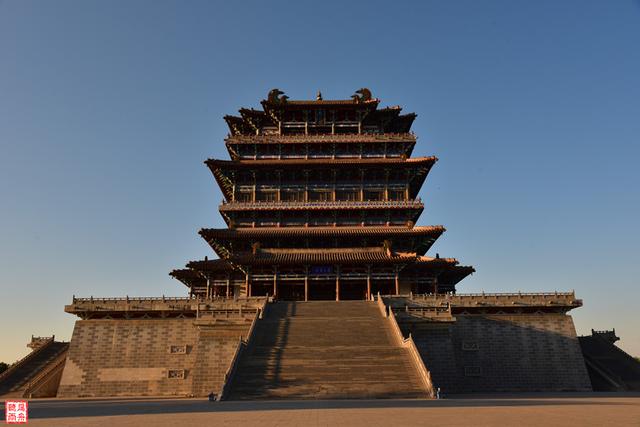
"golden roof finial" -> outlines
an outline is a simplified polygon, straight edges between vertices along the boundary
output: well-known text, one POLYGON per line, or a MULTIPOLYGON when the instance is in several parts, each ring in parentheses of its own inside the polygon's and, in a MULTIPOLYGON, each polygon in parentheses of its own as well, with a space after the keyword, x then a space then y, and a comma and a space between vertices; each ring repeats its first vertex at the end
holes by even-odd
POLYGON ((320 91, 318 91, 316 96, 316 100, 318 101, 322 101, 323 100, 322 95, 320 91))

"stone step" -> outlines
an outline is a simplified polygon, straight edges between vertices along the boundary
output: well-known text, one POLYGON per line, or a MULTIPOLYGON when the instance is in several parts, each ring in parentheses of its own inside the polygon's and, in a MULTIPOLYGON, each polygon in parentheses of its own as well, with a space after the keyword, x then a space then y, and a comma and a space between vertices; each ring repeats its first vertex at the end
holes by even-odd
POLYGON ((396 343, 388 320, 381 313, 376 304, 364 301, 324 302, 281 302, 269 305, 262 319, 258 322, 249 348, 242 355, 231 385, 230 399, 265 399, 296 398, 301 399, 332 398, 422 398, 426 396, 406 349, 399 347, 396 343))
POLYGON ((262 363, 267 361, 278 362, 286 362, 298 360, 300 364, 310 364, 316 362, 327 364, 342 365, 367 362, 372 364, 381 365, 392 365, 394 362, 406 360, 404 353, 398 354, 382 354, 377 357, 369 354, 355 352, 351 353, 347 352, 342 352, 337 355, 333 354, 324 358, 320 357, 316 354, 308 354, 289 352, 285 352, 281 353, 253 353, 252 357, 246 360, 247 363, 254 363, 258 361, 262 363))
POLYGON ((237 389, 233 391, 233 397, 238 400, 267 398, 268 399, 306 399, 310 398, 319 399, 343 399, 366 398, 372 399, 379 398, 424 398, 425 394, 420 388, 408 386, 404 383, 388 384, 373 383, 355 384, 346 382, 325 384, 302 384, 293 382, 287 383, 283 382, 274 387, 267 386, 237 389))
MULTIPOLYGON (((233 388, 234 391, 266 387, 276 388, 283 387, 288 383, 299 384, 303 383, 312 385, 316 387, 320 386, 329 387, 337 387, 345 383, 345 376, 338 377, 316 376, 307 376, 303 377, 292 375, 264 378, 251 378, 244 376, 238 377, 242 384, 233 388)), ((399 387, 410 390, 416 389, 421 391, 421 385, 418 381, 398 380, 397 376, 361 378, 350 378, 348 382, 353 387, 363 391, 372 385, 377 385, 383 383, 385 388, 399 387)))
POLYGON ((368 363, 376 365, 387 366, 393 365, 396 362, 401 362, 405 360, 405 354, 403 351, 390 354, 373 355, 362 352, 351 352, 345 351, 338 354, 332 354, 322 358, 322 353, 316 354, 306 354, 298 352, 289 352, 285 351, 281 353, 255 353, 250 357, 242 361, 244 363, 253 364, 258 362, 263 363, 268 362, 279 363, 288 363, 296 360, 298 364, 303 364, 310 365, 314 363, 321 363, 327 365, 342 365, 368 363))
MULTIPOLYGON (((342 366, 336 365, 323 366, 319 365, 311 365, 307 367, 304 365, 296 365, 291 362, 271 365, 263 364, 243 364, 243 371, 250 373, 262 373, 264 377, 276 374, 294 374, 300 376, 304 375, 308 372, 310 376, 315 372, 325 375, 347 375, 347 377, 355 376, 392 375, 398 376, 398 374, 403 374, 402 370, 410 367, 401 365, 392 368, 385 367, 378 364, 365 365, 363 364, 342 366)), ((242 377, 244 372, 237 373, 238 377, 242 377)))
POLYGON ((333 318, 345 315, 349 317, 367 317, 373 312, 380 310, 375 303, 364 301, 313 301, 309 302, 301 302, 281 303, 267 307, 267 313, 271 318, 278 317, 282 318, 311 317, 316 316, 333 318))

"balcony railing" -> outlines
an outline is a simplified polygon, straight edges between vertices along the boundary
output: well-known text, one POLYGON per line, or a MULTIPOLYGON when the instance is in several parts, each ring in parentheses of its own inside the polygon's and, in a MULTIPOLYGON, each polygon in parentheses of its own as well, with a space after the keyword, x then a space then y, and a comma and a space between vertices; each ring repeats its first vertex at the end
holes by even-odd
POLYGON ((340 143, 357 142, 415 142, 417 137, 412 133, 407 133, 364 134, 332 134, 310 135, 299 134, 283 135, 240 135, 228 136, 225 141, 229 144, 244 143, 250 144, 255 143, 267 143, 271 142, 284 143, 304 143, 327 142, 336 142, 340 143))
POLYGON ((422 209, 424 205, 419 197, 414 200, 402 201, 314 201, 302 202, 280 201, 232 202, 223 201, 219 208, 223 211, 250 210, 280 210, 284 209, 301 210, 317 210, 340 209, 422 209))

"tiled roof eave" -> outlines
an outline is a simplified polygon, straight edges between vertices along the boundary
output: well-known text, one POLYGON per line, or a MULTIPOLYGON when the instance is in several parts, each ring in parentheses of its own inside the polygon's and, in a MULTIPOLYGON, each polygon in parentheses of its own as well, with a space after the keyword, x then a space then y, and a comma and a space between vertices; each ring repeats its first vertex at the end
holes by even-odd
POLYGON ((253 167, 271 167, 275 166, 284 167, 317 166, 321 167, 327 165, 353 165, 372 166, 377 167, 381 165, 391 165, 409 168, 414 167, 431 167, 438 159, 434 156, 429 157, 411 158, 406 159, 398 158, 355 158, 333 159, 328 158, 324 159, 275 159, 253 160, 240 160, 236 161, 228 160, 209 159, 205 161, 208 167, 213 171, 221 169, 245 169, 253 167))
POLYGON ((240 240, 250 238, 292 236, 310 237, 341 236, 430 236, 436 237, 440 235, 445 231, 445 227, 440 225, 433 226, 420 226, 411 228, 407 227, 393 226, 384 227, 372 226, 344 227, 288 227, 274 228, 268 227, 262 228, 230 229, 226 228, 222 229, 200 229, 199 234, 206 239, 212 239, 219 238, 227 240, 240 240))

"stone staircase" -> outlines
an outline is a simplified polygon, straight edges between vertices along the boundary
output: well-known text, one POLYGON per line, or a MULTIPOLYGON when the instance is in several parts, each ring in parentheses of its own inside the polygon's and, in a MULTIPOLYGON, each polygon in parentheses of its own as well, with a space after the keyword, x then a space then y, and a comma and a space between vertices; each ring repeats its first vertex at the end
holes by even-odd
POLYGON ((579 337, 580 346, 583 354, 594 391, 640 391, 640 362, 613 343, 596 335, 590 336, 579 337))
POLYGON ((30 383, 52 364, 57 362, 65 354, 68 349, 69 343, 63 342, 50 341, 38 348, 4 372, 0 377, 0 396, 7 397, 23 397, 28 392, 27 388, 37 385, 30 383))
POLYGON ((393 332, 387 319, 383 317, 376 303, 364 301, 315 301, 311 302, 278 302, 268 305, 264 317, 256 325, 251 343, 239 360, 236 372, 231 381, 229 400, 262 399, 313 399, 426 398, 427 394, 406 350, 395 343, 393 332))

